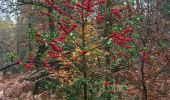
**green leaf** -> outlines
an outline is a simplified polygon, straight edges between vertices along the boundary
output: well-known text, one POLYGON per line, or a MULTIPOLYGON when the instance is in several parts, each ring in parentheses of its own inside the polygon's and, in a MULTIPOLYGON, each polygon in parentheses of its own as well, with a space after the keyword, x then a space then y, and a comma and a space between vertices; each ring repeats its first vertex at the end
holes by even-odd
POLYGON ((35 35, 36 31, 34 28, 28 28, 27 31, 29 40, 30 39, 35 39, 34 33, 35 35))
POLYGON ((140 15, 136 15, 138 16, 135 16, 131 18, 130 18, 128 22, 134 26, 136 27, 140 27, 140 22, 143 18, 144 17, 140 15))
POLYGON ((136 39, 140 39, 140 34, 132 34, 132 37, 136 39))
POLYGON ((113 26, 112 29, 113 32, 119 32, 123 30, 124 26, 123 25, 119 25, 117 26, 113 26))
POLYGON ((112 43, 112 39, 110 39, 112 38, 108 39, 107 44, 111 44, 112 43))
POLYGON ((98 50, 96 50, 95 53, 96 56, 100 56, 101 54, 102 53, 98 50))

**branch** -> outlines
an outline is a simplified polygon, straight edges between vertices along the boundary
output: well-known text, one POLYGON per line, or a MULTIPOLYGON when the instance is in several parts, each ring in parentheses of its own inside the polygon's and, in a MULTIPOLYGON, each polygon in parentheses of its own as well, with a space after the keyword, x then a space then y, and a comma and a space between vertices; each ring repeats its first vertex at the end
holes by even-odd
POLYGON ((11 67, 18 64, 16 61, 15 63, 13 63, 4 67, 1 68, 0 71, 2 71, 11 67))
POLYGON ((45 8, 49 8, 49 6, 44 3, 34 1, 26 0, 18 0, 19 3, 22 3, 18 5, 26 5, 30 4, 31 5, 35 5, 40 6, 45 8))

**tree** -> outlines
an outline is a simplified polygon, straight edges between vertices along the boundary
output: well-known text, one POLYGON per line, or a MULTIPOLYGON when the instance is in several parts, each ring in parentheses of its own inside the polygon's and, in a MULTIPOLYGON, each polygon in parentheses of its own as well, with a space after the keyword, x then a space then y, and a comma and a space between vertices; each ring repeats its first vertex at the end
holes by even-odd
POLYGON ((34 15, 38 15, 40 20, 40 16, 44 18, 43 24, 46 29, 37 26, 38 20, 34 26, 30 21, 31 17, 29 17, 29 30, 30 40, 35 41, 35 48, 25 61, 19 61, 15 64, 20 64, 24 66, 26 70, 36 70, 36 72, 44 71, 44 73, 34 79, 39 80, 43 81, 38 83, 36 90, 38 90, 39 85, 43 86, 47 89, 54 89, 57 94, 65 95, 66 96, 61 98, 71 99, 85 99, 83 100, 92 99, 125 99, 134 95, 145 100, 149 99, 152 85, 150 85, 148 81, 152 81, 150 75, 151 74, 156 78, 166 67, 168 63, 162 69, 162 71, 154 69, 156 57, 160 57, 158 55, 166 47, 157 45, 162 41, 165 31, 166 23, 159 19, 161 17, 158 12, 160 8, 160 3, 153 0, 152 1, 146 0, 136 0, 132 1, 116 0, 112 3, 111 0, 97 0, 59 1, 52 0, 38 1, 19 0, 20 4, 26 4, 34 5, 34 15), (46 78, 53 75, 57 81, 56 83, 46 78), (156 34, 160 41, 155 41, 156 34))
MULTIPOLYGON (((34 61, 33 62, 31 57, 30 60, 29 58, 30 62, 29 64, 24 63, 22 64, 26 66, 26 68, 31 68, 35 65, 37 67, 36 63, 37 61, 41 61, 42 58, 43 60, 43 65, 47 71, 53 70, 50 64, 50 60, 58 61, 66 66, 71 67, 69 71, 70 72, 66 72, 66 76, 68 76, 68 77, 62 81, 68 83, 69 79, 66 79, 69 78, 73 78, 73 76, 76 71, 83 75, 79 78, 81 79, 77 78, 81 83, 83 87, 82 94, 83 92, 84 98, 86 100, 89 98, 89 88, 92 83, 87 82, 91 78, 90 76, 94 74, 100 74, 90 70, 90 66, 94 66, 97 70, 101 70, 95 65, 98 63, 94 63, 87 59, 91 58, 86 55, 91 52, 92 54, 90 55, 95 55, 95 51, 100 53, 95 56, 98 60, 103 60, 105 59, 99 57, 102 56, 107 56, 112 54, 106 54, 104 50, 102 48, 100 52, 98 48, 101 46, 105 46, 108 42, 108 45, 113 45, 118 48, 115 49, 115 53, 121 54, 121 52, 125 53, 124 49, 122 48, 129 48, 130 50, 132 44, 131 43, 133 39, 131 38, 129 33, 133 33, 133 29, 130 23, 123 25, 123 20, 130 18, 132 15, 127 16, 123 16, 122 11, 127 11, 131 9, 130 4, 125 5, 118 8, 116 7, 111 8, 113 7, 106 8, 104 12, 98 13, 97 17, 101 18, 99 17, 103 16, 106 12, 106 16, 113 16, 115 21, 119 21, 119 23, 114 23, 116 24, 111 23, 108 24, 110 28, 109 27, 109 31, 107 31, 107 26, 108 20, 106 20, 106 27, 104 31, 105 32, 109 34, 105 35, 103 40, 97 40, 96 44, 95 44, 94 48, 90 47, 91 42, 87 41, 87 37, 86 36, 88 32, 85 27, 95 29, 96 28, 91 25, 94 24, 90 21, 87 20, 96 20, 95 17, 91 16, 95 10, 93 9, 95 6, 90 4, 93 3, 97 5, 105 2, 103 1, 88 1, 88 0, 77 3, 77 7, 73 5, 77 2, 64 2, 63 4, 68 8, 69 8, 74 11, 74 10, 78 13, 69 14, 66 9, 66 11, 59 7, 54 2, 46 0, 47 4, 52 10, 51 10, 47 12, 41 12, 44 14, 51 17, 55 17, 58 19, 53 22, 50 21, 49 25, 54 27, 54 24, 57 24, 56 29, 51 31, 52 32, 51 34, 47 34, 47 36, 41 33, 35 33, 36 39, 42 44, 47 47, 49 47, 44 50, 42 47, 40 50, 43 50, 43 53, 38 53, 39 55, 39 59, 34 61), (76 59, 73 59, 68 56, 71 54, 65 54, 64 51, 73 52, 75 51, 75 47, 79 47, 78 55, 76 55, 76 59), (73 48, 68 48, 64 44, 67 39, 70 39, 75 44, 72 44, 73 48), (113 30, 110 30, 111 26, 113 24, 114 27, 113 30), (74 41, 74 38, 79 38, 80 42, 77 41, 78 39, 74 41), (43 59, 42 55, 46 53, 47 54, 43 59), (99 42, 104 42, 105 44, 104 45, 99 42), (53 8, 55 11, 55 13, 52 12, 53 8), (109 41, 112 41, 113 43, 109 43, 109 41), (75 31, 76 28, 79 31, 75 31), (70 33, 72 33, 72 36, 70 36, 70 33), (122 19, 122 21, 118 20, 122 19), (79 62, 75 61, 78 60, 79 62), (126 35, 129 34, 129 36, 126 35)), ((108 60, 104 65, 109 66, 105 69, 115 72, 121 70, 122 66, 124 66, 123 68, 129 67, 130 60, 126 62, 124 60, 130 57, 123 55, 126 56, 119 59, 121 61, 113 61, 109 63, 108 64, 108 60)), ((104 98, 106 97, 102 95, 109 95, 109 96, 105 98, 111 98, 113 95, 106 93, 107 94, 103 93, 100 98, 104 98)), ((106 88, 107 87, 112 85, 107 85, 107 84, 111 84, 110 82, 106 82, 106 88)), ((81 98, 78 94, 76 98, 81 98)), ((98 81, 95 78, 94 81, 98 81)), ((108 79, 107 81, 109 81, 109 77, 108 79)))
POLYGON ((15 25, 10 19, 9 17, 6 17, 5 20, 1 20, 0 25, 0 43, 1 51, 0 56, 1 54, 1 60, 0 64, 3 66, 4 66, 11 63, 15 58, 16 49, 15 47, 16 43, 15 39, 16 41, 16 36, 15 25), (12 44, 12 46, 9 45, 12 44))
POLYGON ((165 17, 168 17, 169 20, 170 10, 169 12, 170 6, 169 5, 170 1, 168 0, 164 0, 162 4, 161 9, 162 12, 165 17))

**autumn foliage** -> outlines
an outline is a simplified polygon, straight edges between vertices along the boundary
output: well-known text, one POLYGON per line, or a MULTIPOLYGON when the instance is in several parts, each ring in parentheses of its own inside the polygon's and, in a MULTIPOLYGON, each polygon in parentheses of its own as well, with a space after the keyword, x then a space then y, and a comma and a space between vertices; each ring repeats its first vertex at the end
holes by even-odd
POLYGON ((61 7, 51 0, 45 0, 41 2, 48 6, 51 9, 39 10, 34 13, 39 14, 47 17, 50 19, 46 26, 50 31, 47 33, 37 31, 33 33, 34 35, 34 41, 36 41, 37 47, 44 46, 44 53, 42 53, 40 58, 38 62, 37 62, 36 58, 38 54, 34 52, 29 55, 27 61, 18 61, 18 64, 22 65, 27 70, 39 70, 36 65, 40 65, 41 66, 40 70, 43 70, 50 75, 52 75, 54 79, 58 81, 54 90, 54 93, 58 95, 62 95, 61 99, 74 100, 114 100, 122 100, 127 99, 132 97, 147 100, 148 93, 147 86, 148 85, 145 72, 149 70, 144 67, 154 65, 160 51, 162 50, 158 47, 154 49, 150 49, 149 47, 145 46, 142 40, 142 36, 137 30, 140 26, 143 20, 142 17, 135 21, 140 25, 136 25, 130 21, 136 17, 140 16, 144 16, 144 13, 138 15, 133 12, 133 8, 131 3, 123 4, 118 4, 110 6, 109 9, 104 9, 104 7, 102 11, 99 7, 105 5, 106 0, 84 0, 75 2, 74 0, 62 0, 61 3, 64 7, 61 7), (139 80, 134 80, 130 78, 136 78, 139 80), (138 77, 134 77, 133 74, 137 76, 138 77), (99 27, 103 27, 100 30, 99 27), (125 77, 124 80, 121 78, 125 77))

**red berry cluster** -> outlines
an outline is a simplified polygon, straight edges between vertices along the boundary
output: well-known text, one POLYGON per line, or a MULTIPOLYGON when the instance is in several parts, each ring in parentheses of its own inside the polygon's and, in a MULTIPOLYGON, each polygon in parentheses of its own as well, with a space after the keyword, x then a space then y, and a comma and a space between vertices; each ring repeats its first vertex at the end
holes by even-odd
POLYGON ((112 39, 113 43, 114 43, 119 46, 123 46, 127 48, 131 48, 131 46, 125 46, 125 44, 126 44, 133 41, 133 38, 129 37, 128 37, 125 35, 131 32, 133 32, 133 28, 132 27, 128 27, 121 32, 113 32, 110 36, 112 39))
POLYGON ((125 10, 130 8, 130 6, 128 5, 122 8, 112 8, 110 12, 110 13, 115 15, 118 19, 122 18, 122 16, 121 12, 123 12, 125 10))
POLYGON ((109 82, 105 82, 104 85, 104 87, 108 87, 111 86, 111 83, 109 82))
POLYGON ((141 53, 142 59, 145 63, 152 64, 152 62, 148 59, 158 51, 154 50, 152 52, 148 53, 146 51, 142 51, 141 53))

